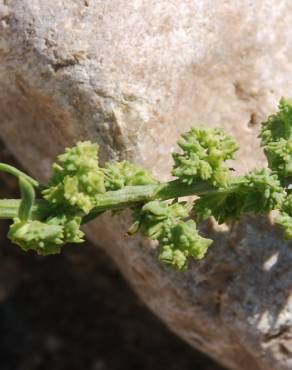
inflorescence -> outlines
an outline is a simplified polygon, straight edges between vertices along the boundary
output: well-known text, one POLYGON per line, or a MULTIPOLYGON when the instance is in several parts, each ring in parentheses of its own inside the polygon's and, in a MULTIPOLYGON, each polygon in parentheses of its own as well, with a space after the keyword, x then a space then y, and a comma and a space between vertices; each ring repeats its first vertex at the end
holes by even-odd
POLYGON ((14 218, 8 236, 12 242, 18 245, 24 250, 33 250, 42 255, 59 253, 63 245, 69 243, 81 243, 85 238, 80 226, 110 209, 114 215, 119 211, 128 208, 133 210, 133 223, 129 230, 129 235, 139 231, 148 238, 159 242, 159 260, 165 264, 180 270, 187 269, 190 258, 199 259, 204 257, 212 241, 200 235, 196 225, 212 216, 219 224, 239 219, 242 214, 266 214, 273 210, 278 210, 277 223, 283 227, 285 239, 292 239, 292 101, 282 98, 279 105, 279 112, 269 117, 262 125, 260 136, 262 146, 267 159, 268 167, 250 172, 243 176, 237 176, 226 161, 233 160, 238 146, 233 138, 220 129, 206 128, 193 128, 179 139, 178 144, 182 151, 173 154, 174 163, 172 174, 176 179, 167 183, 160 183, 148 170, 127 161, 109 162, 100 168, 98 161, 98 145, 89 141, 79 142, 75 147, 66 149, 64 154, 59 155, 52 168, 52 175, 47 186, 40 186, 37 181, 15 168, 5 164, 0 164, 0 170, 8 172, 18 177, 21 194, 21 200, 0 200, 0 218, 14 218), (197 199, 191 202, 186 202, 178 199, 187 195, 196 195, 197 199), (35 199, 35 191, 41 195, 41 199, 35 199))

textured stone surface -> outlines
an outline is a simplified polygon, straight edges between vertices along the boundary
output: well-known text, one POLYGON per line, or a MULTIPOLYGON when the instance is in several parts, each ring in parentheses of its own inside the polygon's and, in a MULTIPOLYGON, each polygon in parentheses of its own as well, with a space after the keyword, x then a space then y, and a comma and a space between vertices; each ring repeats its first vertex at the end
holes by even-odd
MULTIPOLYGON (((103 158, 129 158, 152 168, 160 179, 166 178, 171 164, 169 155, 179 134, 195 123, 224 127, 238 138, 242 147, 236 167, 240 172, 264 164, 257 140, 258 124, 265 115, 273 111, 280 95, 289 95, 292 87, 292 2, 285 0, 238 1, 184 0, 115 1, 1 0, 0 79, 1 135, 12 151, 33 174, 41 179, 47 179, 52 158, 66 146, 86 137, 101 143, 103 158)), ((208 224, 208 232, 215 237, 216 243, 204 261, 197 263, 186 273, 170 273, 157 264, 154 249, 144 239, 123 237, 127 226, 126 216, 113 221, 107 215, 90 226, 88 235, 108 252, 149 307, 176 332, 194 346, 207 353, 231 369, 276 370, 292 369, 292 251, 268 220, 247 218, 229 230, 217 230, 208 224)))

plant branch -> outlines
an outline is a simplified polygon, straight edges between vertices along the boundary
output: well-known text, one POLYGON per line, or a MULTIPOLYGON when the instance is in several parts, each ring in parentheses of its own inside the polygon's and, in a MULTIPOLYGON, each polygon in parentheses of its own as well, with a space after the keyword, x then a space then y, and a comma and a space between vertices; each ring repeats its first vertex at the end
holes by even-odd
MULTIPOLYGON (((156 199, 165 200, 183 197, 193 195, 200 195, 212 191, 219 191, 203 182, 192 185, 181 184, 178 180, 167 182, 162 184, 133 186, 127 186, 119 190, 113 191, 109 191, 103 194, 98 194, 96 197, 96 207, 91 211, 89 215, 85 216, 83 224, 97 216, 101 213, 108 210, 118 210, 130 207, 156 199)), ((0 219, 9 219, 17 217, 21 200, 15 199, 5 199, 0 201, 0 219)), ((32 217, 37 218, 45 213, 46 209, 46 201, 38 199, 33 202, 32 217)))
POLYGON ((18 178, 22 177, 28 181, 35 187, 39 187, 39 183, 34 179, 23 172, 17 169, 16 168, 5 163, 1 163, 0 161, 0 171, 8 173, 18 178))

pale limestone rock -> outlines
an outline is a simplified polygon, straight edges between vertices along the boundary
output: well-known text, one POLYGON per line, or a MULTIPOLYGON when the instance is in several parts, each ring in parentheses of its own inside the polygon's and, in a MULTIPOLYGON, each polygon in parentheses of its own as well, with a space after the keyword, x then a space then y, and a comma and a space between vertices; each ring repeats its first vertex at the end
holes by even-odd
MULTIPOLYGON (((1 0, 0 79, 1 136, 20 161, 39 179, 47 179, 52 160, 64 147, 84 138, 96 140, 101 144, 103 160, 110 158, 129 158, 154 170, 159 179, 167 178, 171 163, 169 153, 174 149, 177 136, 192 125, 201 123, 223 127, 236 136, 242 146, 236 168, 241 171, 264 164, 257 137, 259 123, 265 115, 273 111, 280 95, 289 96, 292 86, 292 2, 285 0, 228 1, 196 0, 110 0, 1 0)), ((156 261, 155 252, 145 239, 124 237, 128 222, 124 215, 115 221, 106 216, 90 226, 87 234, 108 252, 149 307, 183 338, 231 369, 256 370, 292 370, 292 251, 268 220, 247 218, 228 232, 209 228, 208 233, 217 240, 205 260, 193 264, 187 273, 166 272, 156 261)))

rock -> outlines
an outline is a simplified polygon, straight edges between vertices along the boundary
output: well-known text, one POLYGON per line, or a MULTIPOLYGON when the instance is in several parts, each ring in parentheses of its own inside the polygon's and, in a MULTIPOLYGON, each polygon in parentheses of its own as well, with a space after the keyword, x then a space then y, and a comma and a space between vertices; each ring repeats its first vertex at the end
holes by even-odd
MULTIPOLYGON (((68 1, 7 0, 1 3, 0 79, 1 137, 25 167, 41 180, 47 179, 52 160, 63 148, 85 137, 101 143, 102 160, 113 158, 129 158, 152 169, 161 180, 169 177, 170 153, 180 132, 187 130, 191 125, 203 123, 224 128, 237 137, 241 147, 236 169, 242 171, 263 165, 264 161, 257 137, 260 120, 274 110, 280 95, 288 96, 291 90, 292 16, 292 3, 278 0, 245 2, 237 1, 186 0, 112 1, 74 0, 68 1)), ((169 272, 157 263, 154 248, 140 237, 124 238, 128 222, 124 214, 118 219, 104 216, 88 228, 88 236, 107 251, 139 294, 154 312, 164 320, 170 328, 195 347, 207 353, 230 369, 275 370, 292 369, 292 274, 291 269, 292 251, 283 241, 281 233, 266 219, 246 218, 228 231, 209 226, 208 232, 217 240, 204 261, 193 263, 188 273, 169 272)))

